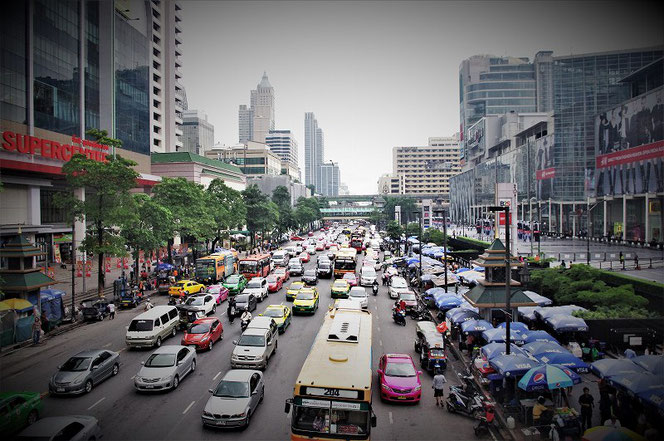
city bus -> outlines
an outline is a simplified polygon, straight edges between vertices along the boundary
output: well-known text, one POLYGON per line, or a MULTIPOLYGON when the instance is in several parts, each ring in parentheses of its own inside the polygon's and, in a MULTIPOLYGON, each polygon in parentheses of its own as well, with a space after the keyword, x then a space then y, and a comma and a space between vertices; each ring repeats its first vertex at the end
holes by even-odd
POLYGON ((357 256, 357 252, 355 248, 340 248, 335 257, 334 264, 334 277, 337 278, 343 277, 344 274, 350 272, 355 272, 356 268, 357 256))
POLYGON ((269 254, 260 254, 256 255, 251 255, 241 259, 239 262, 239 273, 245 276, 246 279, 249 280, 254 277, 266 277, 269 275, 271 268, 271 258, 269 254))
POLYGON ((328 440, 333 439, 356 440, 369 440, 371 428, 376 426, 376 418, 372 408, 372 317, 370 312, 361 310, 355 301, 341 300, 336 306, 328 311, 295 383, 293 398, 286 401, 285 409, 286 413, 291 412, 291 440, 328 440))
POLYGON ((236 271, 237 263, 236 256, 230 250, 225 250, 197 259, 195 265, 195 278, 199 283, 212 284, 221 283, 228 276, 232 274, 236 271))

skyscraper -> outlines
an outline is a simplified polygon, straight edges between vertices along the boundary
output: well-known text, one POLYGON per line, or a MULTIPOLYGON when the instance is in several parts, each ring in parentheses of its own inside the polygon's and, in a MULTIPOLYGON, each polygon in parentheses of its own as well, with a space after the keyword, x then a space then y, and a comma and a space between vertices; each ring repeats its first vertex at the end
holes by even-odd
POLYGON ((183 113, 183 134, 182 139, 183 147, 178 151, 186 151, 203 156, 205 151, 213 147, 214 143, 214 127, 207 119, 207 113, 197 110, 185 110, 183 113))
POLYGON ((313 112, 305 112, 305 184, 315 186, 319 191, 320 183, 320 171, 319 169, 323 162, 323 131, 318 127, 318 123, 313 112))
POLYGON ((261 80, 256 89, 250 91, 250 107, 247 109, 246 105, 240 105, 238 113, 239 125, 239 142, 244 143, 251 141, 265 143, 268 134, 275 126, 275 102, 274 89, 268 79, 265 71, 261 80))
POLYGON ((245 105, 240 105, 238 114, 239 120, 239 143, 245 144, 252 139, 253 135, 253 110, 245 105))
POLYGON ((317 192, 324 196, 339 196, 340 176, 340 170, 338 164, 331 161, 328 163, 324 163, 319 166, 320 186, 317 186, 317 192))
POLYGON ((287 174, 292 176, 295 178, 299 178, 298 154, 298 146, 297 142, 293 136, 291 130, 278 130, 270 130, 265 143, 269 146, 271 151, 278 155, 282 161, 282 174, 287 174))

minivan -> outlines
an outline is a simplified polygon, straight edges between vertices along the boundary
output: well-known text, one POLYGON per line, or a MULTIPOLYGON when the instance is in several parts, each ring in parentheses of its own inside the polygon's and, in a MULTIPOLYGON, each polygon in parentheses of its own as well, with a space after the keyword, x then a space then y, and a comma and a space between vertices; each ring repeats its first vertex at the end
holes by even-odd
POLYGON ((239 339, 233 342, 235 346, 231 355, 231 368, 239 368, 265 369, 269 363, 269 359, 277 348, 277 339, 273 337, 270 330, 266 329, 246 329, 242 334, 239 339))
POLYGON ((179 314, 176 306, 163 305, 161 306, 156 306, 149 310, 138 315, 132 320, 127 328, 126 337, 126 343, 130 348, 135 347, 160 347, 164 339, 170 336, 175 336, 177 331, 177 326, 179 322, 179 314))
POLYGON ((286 267, 288 264, 290 256, 289 252, 285 250, 278 250, 273 253, 272 257, 272 261, 275 266, 277 266, 286 267))

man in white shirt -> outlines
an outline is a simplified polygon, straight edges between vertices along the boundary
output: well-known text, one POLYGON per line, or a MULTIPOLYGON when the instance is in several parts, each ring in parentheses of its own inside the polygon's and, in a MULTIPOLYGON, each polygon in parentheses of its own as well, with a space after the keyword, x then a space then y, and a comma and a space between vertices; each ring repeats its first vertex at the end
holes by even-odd
POLYGON ((444 383, 446 383, 446 379, 441 370, 437 367, 433 380, 432 388, 434 389, 434 396, 436 400, 436 406, 444 406, 444 383))

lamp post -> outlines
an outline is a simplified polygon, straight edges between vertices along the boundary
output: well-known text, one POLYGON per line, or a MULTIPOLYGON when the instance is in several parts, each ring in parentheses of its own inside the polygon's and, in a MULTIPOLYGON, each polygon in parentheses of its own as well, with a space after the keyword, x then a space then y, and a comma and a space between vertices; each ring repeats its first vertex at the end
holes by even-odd
POLYGON ((419 211, 413 211, 413 215, 415 216, 418 221, 419 233, 418 237, 419 245, 419 261, 418 284, 418 288, 421 293, 421 288, 422 266, 422 218, 421 214, 418 218, 419 211))
POLYGON ((445 272, 444 276, 445 286, 446 293, 448 289, 448 271, 447 248, 447 226, 446 228, 447 220, 446 212, 443 208, 442 212, 443 214, 443 221, 444 243, 444 266, 445 272))
MULTIPOLYGON (((511 263, 510 240, 510 231, 511 227, 510 216, 510 208, 508 204, 504 206, 492 206, 488 208, 490 212, 505 212, 505 239, 506 241, 505 246, 506 250, 505 255, 505 265, 506 287, 505 297, 506 311, 506 354, 510 355, 510 324, 512 319, 511 306, 511 263)), ((499 221, 496 225, 496 232, 499 225, 499 221)))

